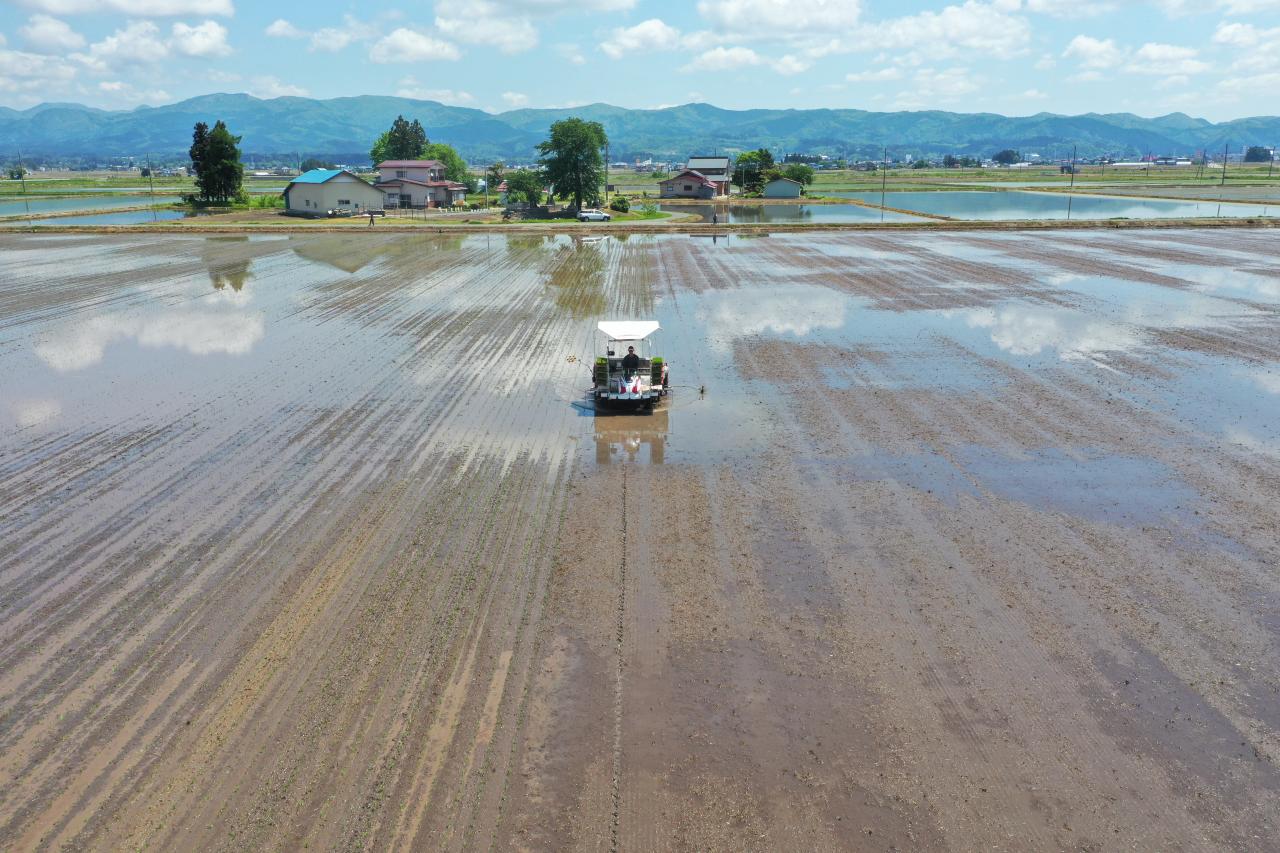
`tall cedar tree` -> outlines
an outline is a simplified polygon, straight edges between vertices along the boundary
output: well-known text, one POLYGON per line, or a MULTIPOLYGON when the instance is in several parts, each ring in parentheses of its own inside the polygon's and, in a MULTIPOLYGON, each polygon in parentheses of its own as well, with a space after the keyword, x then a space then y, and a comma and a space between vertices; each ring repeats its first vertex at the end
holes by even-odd
POLYGON ((588 122, 578 118, 568 118, 551 124, 549 138, 538 145, 544 177, 554 188, 555 195, 561 198, 572 198, 574 209, 582 209, 584 201, 593 206, 598 205, 604 166, 601 150, 608 142, 603 126, 597 122, 588 122))
POLYGON ((196 122, 193 131, 193 141, 189 151, 193 174, 198 179, 201 172, 201 164, 206 155, 206 150, 209 129, 207 124, 203 122, 196 122))
POLYGON ((224 202, 237 196, 242 186, 243 171, 238 144, 241 138, 231 135, 224 122, 219 120, 210 131, 204 123, 197 123, 193 133, 193 145, 189 152, 196 174, 195 179, 202 200, 224 202))
POLYGON ((417 118, 410 122, 401 115, 395 119, 390 130, 381 134, 373 146, 370 153, 371 160, 374 165, 389 160, 410 160, 421 159, 422 153, 429 143, 425 130, 417 118))

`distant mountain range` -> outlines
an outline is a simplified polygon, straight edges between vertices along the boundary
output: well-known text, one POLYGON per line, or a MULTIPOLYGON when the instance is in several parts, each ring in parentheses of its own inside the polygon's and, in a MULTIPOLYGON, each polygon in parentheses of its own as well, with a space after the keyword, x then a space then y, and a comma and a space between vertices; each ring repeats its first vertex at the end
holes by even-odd
POLYGON ((1067 116, 1043 113, 1027 117, 942 112, 872 112, 851 109, 729 110, 699 103, 646 111, 594 104, 568 109, 520 109, 497 114, 435 102, 385 96, 360 96, 322 100, 288 97, 263 100, 244 94, 211 94, 164 106, 112 112, 76 104, 48 103, 20 111, 0 107, 0 159, 9 160, 19 145, 28 157, 172 157, 187 151, 194 123, 222 119, 241 137, 246 156, 298 155, 342 158, 348 162, 363 162, 373 140, 400 114, 421 119, 432 141, 450 142, 472 163, 499 159, 529 161, 551 122, 572 115, 603 122, 611 142, 611 158, 648 157, 681 160, 693 153, 731 152, 766 146, 777 152, 813 152, 875 159, 886 144, 893 156, 986 155, 1007 147, 1049 156, 1069 156, 1074 144, 1082 157, 1103 155, 1182 154, 1280 142, 1280 117, 1258 117, 1215 123, 1178 113, 1150 119, 1126 113, 1067 116))

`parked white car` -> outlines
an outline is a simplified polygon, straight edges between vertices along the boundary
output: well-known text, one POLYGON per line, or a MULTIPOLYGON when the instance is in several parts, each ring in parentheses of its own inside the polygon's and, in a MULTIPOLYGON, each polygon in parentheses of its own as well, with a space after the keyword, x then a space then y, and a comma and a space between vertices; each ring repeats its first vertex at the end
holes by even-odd
POLYGON ((582 222, 595 221, 610 221, 611 215, 599 209, 583 209, 578 212, 577 217, 578 221, 582 222))

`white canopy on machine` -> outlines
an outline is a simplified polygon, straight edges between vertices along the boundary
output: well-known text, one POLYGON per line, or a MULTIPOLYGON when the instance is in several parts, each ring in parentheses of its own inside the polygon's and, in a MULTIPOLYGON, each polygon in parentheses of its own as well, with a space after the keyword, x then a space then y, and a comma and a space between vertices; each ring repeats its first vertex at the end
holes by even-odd
POLYGON ((612 340, 623 341, 631 341, 642 340, 660 328, 659 321, 600 321, 597 328, 612 340))

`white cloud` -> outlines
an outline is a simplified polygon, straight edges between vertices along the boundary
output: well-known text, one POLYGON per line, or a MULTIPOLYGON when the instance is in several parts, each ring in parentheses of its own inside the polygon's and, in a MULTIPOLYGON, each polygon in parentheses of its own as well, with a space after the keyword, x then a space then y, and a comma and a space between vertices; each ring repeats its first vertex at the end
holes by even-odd
POLYGON ((911 90, 899 93, 898 104, 901 108, 917 109, 955 102, 960 97, 973 93, 979 89, 979 80, 971 76, 968 68, 951 68, 940 70, 925 67, 919 69, 913 74, 911 90))
POLYGON ((531 19, 516 12, 537 10, 542 4, 524 4, 502 3, 495 0, 468 0, 464 2, 439 3, 436 8, 435 26, 441 33, 464 43, 495 45, 502 53, 513 54, 530 50, 538 44, 539 34, 531 19))
POLYGON ((58 57, 0 48, 0 92, 47 95, 49 91, 70 83, 76 75, 75 67, 58 57))
POLYGON ((1088 69, 1103 69, 1118 66, 1124 59, 1124 51, 1111 39, 1100 40, 1086 35, 1077 35, 1068 45, 1063 54, 1067 58, 1076 58, 1082 67, 1088 69))
POLYGON ((1108 2, 1082 2, 1082 0, 1027 0, 1026 9, 1030 12, 1044 14, 1054 17, 1066 18, 1091 17, 1115 11, 1116 7, 1114 3, 1108 2))
POLYGON ((586 60, 577 44, 569 43, 556 44, 554 49, 557 54, 563 59, 574 65, 580 65, 585 64, 586 60))
POLYGON ((901 79, 903 73, 899 68, 893 67, 887 67, 872 71, 871 70, 846 74, 845 79, 849 82, 859 83, 860 82, 878 82, 891 81, 901 79))
POLYGON ((682 71, 727 71, 749 66, 760 65, 765 61, 754 51, 748 48, 739 46, 725 48, 721 46, 706 51, 681 68, 682 71))
POLYGON ((229 55, 232 51, 226 40, 228 33, 227 28, 211 19, 196 26, 190 26, 181 22, 173 24, 171 44, 178 53, 193 57, 209 57, 229 55))
POLYGON ((437 14, 445 7, 451 10, 461 10, 470 13, 483 9, 488 14, 523 15, 535 15, 548 16, 564 13, 627 11, 637 6, 637 0, 437 0, 437 14))
POLYGON ((1248 24, 1224 23, 1219 25, 1212 39, 1214 43, 1234 48, 1232 68, 1238 72, 1257 72, 1280 68, 1280 27, 1261 29, 1248 24))
POLYGON ((797 58, 793 55, 788 54, 781 57, 771 63, 771 67, 778 73, 785 76, 788 76, 804 72, 812 66, 811 62, 797 58))
POLYGON ((1280 89, 1280 71, 1273 71, 1250 75, 1229 77, 1220 81, 1214 88, 1214 97, 1221 101, 1234 103, 1249 98, 1255 98, 1259 92, 1273 92, 1280 89))
POLYGON ((98 90, 111 97, 113 101, 131 104, 158 104, 172 100, 170 94, 163 89, 141 90, 123 81, 103 81, 98 84, 98 90))
POLYGON ((307 34, 285 19, 277 19, 264 30, 265 34, 272 37, 296 39, 300 39, 305 37, 307 34))
POLYGON ((87 52, 70 54, 73 58, 95 71, 104 72, 124 66, 157 62, 169 56, 169 47, 161 40, 159 28, 151 21, 133 21, 100 41, 89 46, 87 52))
POLYGON ((1017 5, 999 2, 985 3, 976 0, 967 0, 963 4, 948 6, 937 12, 929 11, 882 22, 860 29, 861 43, 880 49, 919 49, 932 59, 954 55, 960 51, 970 51, 997 58, 1009 58, 1023 53, 1031 40, 1031 27, 1024 18, 1008 13, 1017 5))
POLYGON ((1210 68, 1209 64, 1197 58, 1198 51, 1187 47, 1156 43, 1147 43, 1137 50, 1124 69, 1133 73, 1155 75, 1188 75, 1202 73, 1210 68))
POLYGON ((435 101, 447 104, 460 105, 474 102, 474 98, 470 93, 458 90, 426 88, 415 77, 410 76, 400 79, 396 93, 398 97, 435 101))
POLYGON ((1153 0, 1154 4, 1170 15, 1176 17, 1197 13, 1221 11, 1231 15, 1247 15, 1280 10, 1280 0, 1153 0))
POLYGON ((459 42, 497 46, 502 53, 513 54, 530 50, 538 45, 540 35, 533 18, 554 16, 563 13, 579 14, 583 13, 627 11, 635 7, 638 0, 437 0, 435 7, 435 27, 441 33, 459 42))
POLYGON ((1047 99, 1049 95, 1035 88, 1031 88, 1024 91, 1020 96, 1022 99, 1031 100, 1042 100, 1047 99))
POLYGON ((266 75, 253 78, 248 92, 256 97, 266 99, 282 97, 307 97, 310 93, 306 88, 299 86, 282 82, 274 76, 266 75))
POLYGON ((501 94, 503 101, 509 106, 513 108, 520 108, 528 105, 529 98, 526 94, 508 91, 501 94))
POLYGON ((30 17, 27 24, 18 31, 28 45, 39 50, 50 52, 78 50, 86 44, 85 38, 74 30, 65 22, 48 15, 37 14, 30 17))
POLYGON ((459 59, 461 55, 457 47, 451 43, 412 29, 400 27, 376 43, 371 50, 370 57, 374 62, 381 64, 438 60, 451 61, 459 59))
POLYGON ((614 29, 609 37, 601 44, 600 49, 612 59, 620 59, 628 54, 645 51, 655 51, 672 50, 680 47, 680 31, 653 17, 631 27, 614 29))
POLYGON ((271 37, 291 39, 309 39, 309 50, 313 52, 338 52, 356 42, 370 42, 382 35, 382 30, 374 24, 360 20, 347 13, 343 18, 341 25, 324 27, 314 31, 303 30, 286 19, 277 19, 265 29, 265 33, 271 37))
POLYGON ((715 26, 736 34, 765 31, 772 32, 798 32, 825 33, 852 28, 859 20, 861 9, 860 0, 700 0, 697 7, 699 14, 715 26))
POLYGON ((55 15, 65 15, 112 12, 128 15, 146 17, 200 16, 212 15, 229 17, 234 14, 233 0, 18 0, 24 6, 55 15))
POLYGON ((1251 24, 1233 23, 1220 23, 1212 39, 1213 43, 1237 46, 1252 46, 1257 44, 1267 33, 1274 32, 1261 30, 1251 24))
POLYGON ((341 50, 357 39, 357 35, 347 28, 325 27, 310 34, 310 50, 322 52, 336 52, 341 50))

